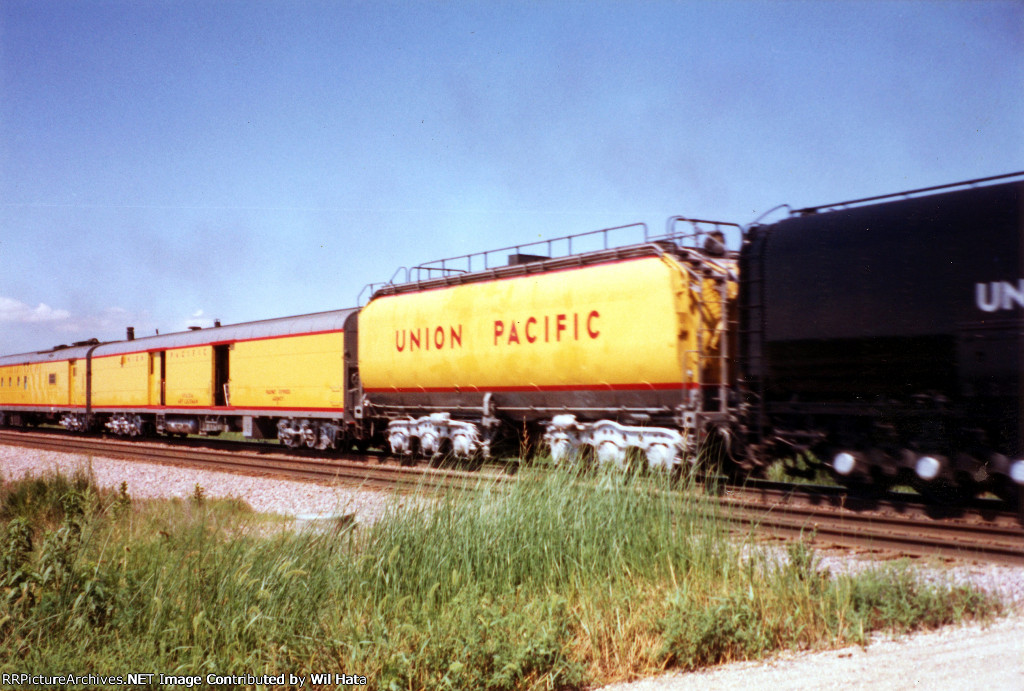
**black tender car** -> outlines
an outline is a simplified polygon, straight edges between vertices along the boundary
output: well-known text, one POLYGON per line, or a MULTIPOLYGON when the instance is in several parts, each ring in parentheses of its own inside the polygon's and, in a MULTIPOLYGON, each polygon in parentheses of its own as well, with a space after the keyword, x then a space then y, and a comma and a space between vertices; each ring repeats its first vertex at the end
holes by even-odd
POLYGON ((995 184, 980 180, 936 193, 932 190, 797 211, 783 221, 749 229, 741 255, 740 327, 741 367, 751 409, 751 440, 755 448, 779 456, 809 450, 831 463, 839 475, 882 483, 903 474, 933 485, 1014 490, 1014 483, 1024 483, 1024 455, 1024 392, 1021 375, 1024 358, 1024 175, 1016 174, 995 184))

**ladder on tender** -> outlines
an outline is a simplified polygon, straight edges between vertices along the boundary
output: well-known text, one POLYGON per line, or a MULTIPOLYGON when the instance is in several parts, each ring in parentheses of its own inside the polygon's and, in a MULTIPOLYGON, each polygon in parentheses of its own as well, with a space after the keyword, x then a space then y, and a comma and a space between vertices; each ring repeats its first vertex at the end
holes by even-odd
MULTIPOLYGON (((744 287, 738 303, 739 323, 747 328, 737 330, 739 345, 737 355, 737 383, 742 387, 753 409, 750 418, 754 432, 759 441, 766 423, 765 399, 766 373, 764 369, 765 358, 764 347, 764 292, 765 286, 763 260, 752 260, 751 257, 763 258, 763 251, 747 252, 746 260, 741 262, 739 269, 743 277, 744 287)), ((758 234, 756 232, 747 234, 744 241, 763 245, 765 238, 758 234)))
POLYGON ((707 422, 728 422, 733 416, 733 398, 731 388, 734 372, 731 338, 739 326, 731 317, 729 285, 736 282, 736 253, 725 251, 722 225, 742 230, 739 225, 674 217, 669 222, 686 221, 694 225, 694 233, 675 237, 678 252, 661 254, 680 273, 696 313, 694 349, 681 353, 684 376, 682 404, 680 408, 680 424, 692 441, 691 447, 695 451, 704 439, 707 422), (708 240, 718 243, 719 252, 709 251, 708 240))

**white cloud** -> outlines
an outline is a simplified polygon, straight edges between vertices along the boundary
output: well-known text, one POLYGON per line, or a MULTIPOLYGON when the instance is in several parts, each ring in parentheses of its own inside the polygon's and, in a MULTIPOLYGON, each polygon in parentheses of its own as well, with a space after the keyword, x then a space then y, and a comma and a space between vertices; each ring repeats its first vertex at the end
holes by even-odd
POLYGON ((0 296, 0 354, 19 352, 33 352, 50 348, 59 343, 69 343, 96 338, 102 341, 124 340, 126 326, 134 326, 137 337, 152 335, 157 331, 152 315, 147 311, 130 311, 120 307, 107 307, 97 311, 80 309, 77 305, 70 310, 58 310, 42 304, 34 308, 15 299, 0 296))
POLYGON ((74 323, 69 323, 66 331, 74 333, 81 333, 93 336, 123 331, 126 326, 134 324, 135 317, 126 310, 119 307, 110 307, 97 314, 84 315, 74 323))
POLYGON ((37 307, 33 308, 26 304, 11 298, 0 297, 0 322, 29 323, 52 322, 67 321, 70 317, 70 313, 65 310, 54 309, 44 303, 40 303, 37 307))

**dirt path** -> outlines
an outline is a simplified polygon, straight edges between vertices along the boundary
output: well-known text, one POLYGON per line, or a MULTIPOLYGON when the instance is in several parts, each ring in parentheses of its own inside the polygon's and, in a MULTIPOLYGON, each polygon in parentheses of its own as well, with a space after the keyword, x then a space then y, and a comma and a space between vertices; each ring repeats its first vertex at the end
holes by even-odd
POLYGON ((999 690, 1024 691, 1024 616, 1018 615, 989 624, 953 627, 894 640, 881 638, 871 643, 866 650, 856 647, 818 653, 786 654, 766 662, 730 664, 707 671, 687 674, 672 674, 653 679, 604 687, 601 691, 677 691, 727 689, 744 689, 751 691, 814 689, 940 689, 944 691, 999 690))

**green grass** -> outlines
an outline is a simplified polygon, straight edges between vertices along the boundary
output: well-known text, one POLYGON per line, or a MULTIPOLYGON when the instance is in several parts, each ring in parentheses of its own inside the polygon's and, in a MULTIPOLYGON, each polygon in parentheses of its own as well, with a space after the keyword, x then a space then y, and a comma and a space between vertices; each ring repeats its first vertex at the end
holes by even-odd
POLYGON ((923 584, 908 570, 894 567, 832 578, 806 545, 794 545, 786 560, 731 539, 698 489, 678 494, 662 492, 659 477, 625 479, 619 475, 524 472, 516 486, 394 504, 380 522, 335 533, 295 532, 253 514, 238 500, 209 500, 199 487, 188 501, 137 502, 123 491, 102 491, 74 479, 52 477, 43 492, 31 480, 5 484, 0 497, 6 527, 0 546, 0 672, 108 674, 129 670, 202 675, 342 672, 367 676, 370 688, 465 689, 577 688, 671 668, 693 669, 730 660, 756 658, 777 650, 864 642, 875 629, 904 631, 999 613, 999 603, 968 588, 923 584))

